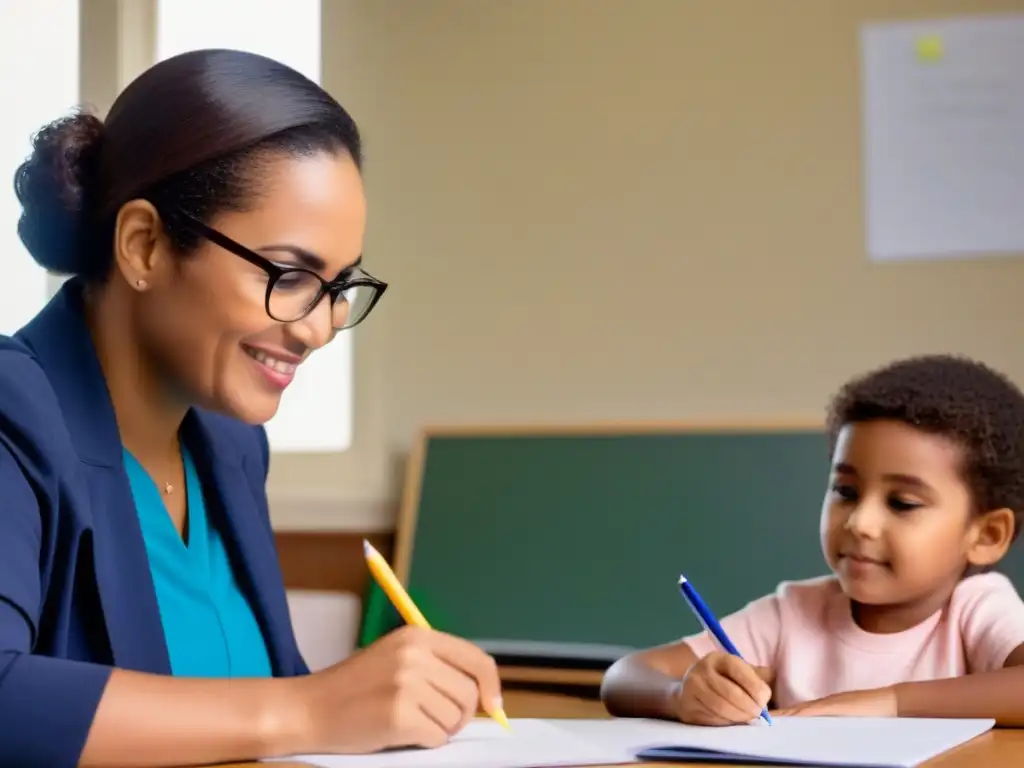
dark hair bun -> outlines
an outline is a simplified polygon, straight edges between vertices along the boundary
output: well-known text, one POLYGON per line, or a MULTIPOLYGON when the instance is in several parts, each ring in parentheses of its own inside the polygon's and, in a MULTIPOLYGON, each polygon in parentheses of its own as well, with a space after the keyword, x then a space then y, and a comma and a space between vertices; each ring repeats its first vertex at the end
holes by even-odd
POLYGON ((15 174, 15 191, 23 210, 18 223, 18 234, 36 262, 50 271, 66 274, 79 274, 89 271, 90 233, 98 154, 103 134, 104 123, 94 115, 82 112, 58 119, 41 129, 33 138, 31 156, 19 166, 15 174))

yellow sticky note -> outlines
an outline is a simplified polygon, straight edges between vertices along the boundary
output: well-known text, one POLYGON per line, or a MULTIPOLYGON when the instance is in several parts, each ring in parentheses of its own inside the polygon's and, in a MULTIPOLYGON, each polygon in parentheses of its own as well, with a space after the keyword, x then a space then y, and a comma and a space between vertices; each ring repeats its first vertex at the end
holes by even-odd
POLYGON ((937 35, 928 35, 918 39, 916 45, 917 58, 923 62, 929 63, 936 62, 942 59, 944 51, 943 41, 941 37, 937 35))

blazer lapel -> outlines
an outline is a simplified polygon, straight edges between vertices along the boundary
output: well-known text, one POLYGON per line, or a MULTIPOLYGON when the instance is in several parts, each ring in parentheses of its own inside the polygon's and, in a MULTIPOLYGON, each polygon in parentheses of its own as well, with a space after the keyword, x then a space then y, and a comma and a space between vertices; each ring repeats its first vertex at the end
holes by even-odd
POLYGON ((87 467, 90 498, 94 514, 94 544, 96 576, 99 583, 99 594, 110 638, 115 665, 122 668, 161 674, 171 674, 171 669, 163 627, 135 503, 123 466, 113 467, 87 467))
POLYGON ((123 465, 121 442, 113 407, 86 322, 80 281, 73 279, 66 282, 59 292, 36 318, 16 335, 32 349, 57 394, 66 424, 80 459, 81 476, 87 486, 93 525, 93 559, 103 614, 116 667, 169 675, 170 665, 146 550, 131 490, 123 465))
POLYGON ((275 675, 282 676, 296 674, 290 664, 296 653, 292 646, 289 615, 271 529, 261 521, 260 507, 263 503, 263 472, 255 468, 247 469, 240 458, 242 454, 216 424, 217 416, 193 408, 184 424, 184 435, 193 453, 197 469, 205 487, 216 493, 207 493, 208 511, 222 537, 239 584, 252 607, 265 638, 275 675))

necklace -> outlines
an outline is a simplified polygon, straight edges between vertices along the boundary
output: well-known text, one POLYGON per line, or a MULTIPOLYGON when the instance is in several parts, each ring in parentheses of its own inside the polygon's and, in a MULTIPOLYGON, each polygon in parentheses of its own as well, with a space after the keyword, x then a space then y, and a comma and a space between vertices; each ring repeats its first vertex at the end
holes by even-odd
POLYGON ((170 495, 174 490, 174 486, 170 483, 165 483, 164 486, 164 490, 165 494, 170 495))

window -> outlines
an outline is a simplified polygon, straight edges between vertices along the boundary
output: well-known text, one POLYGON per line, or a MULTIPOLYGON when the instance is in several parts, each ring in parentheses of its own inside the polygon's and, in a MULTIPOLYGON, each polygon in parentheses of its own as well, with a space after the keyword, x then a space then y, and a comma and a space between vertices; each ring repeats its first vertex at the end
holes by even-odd
POLYGON ((45 124, 71 111, 79 102, 79 0, 5 0, 0 6, 0 104, 4 105, 0 129, 0 256, 3 260, 4 278, 0 283, 0 334, 14 333, 42 308, 59 282, 48 277, 47 273, 32 260, 17 235, 16 227, 21 210, 13 189, 13 171, 31 153, 31 135, 45 124))
MULTIPOLYGON (((156 55, 159 60, 190 50, 205 48, 230 48, 249 51, 273 58, 301 72, 314 81, 321 82, 321 0, 164 0, 157 7, 156 55)), ((346 331, 307 360, 284 395, 278 414, 266 425, 271 447, 274 452, 321 452, 346 450, 352 438, 352 331, 346 331)))

